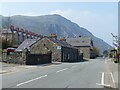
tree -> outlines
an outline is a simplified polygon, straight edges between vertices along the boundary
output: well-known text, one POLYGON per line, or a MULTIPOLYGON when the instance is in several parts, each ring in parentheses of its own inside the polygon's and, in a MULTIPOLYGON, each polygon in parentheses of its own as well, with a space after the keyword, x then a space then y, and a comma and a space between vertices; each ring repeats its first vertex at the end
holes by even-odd
POLYGON ((103 52, 103 55, 107 57, 109 52, 106 50, 103 52))
POLYGON ((98 48, 94 46, 93 49, 93 53, 95 56, 99 56, 100 52, 99 54, 99 49, 98 48))
POLYGON ((2 40, 2 49, 5 49, 9 47, 10 45, 11 44, 7 41, 5 40, 2 40))

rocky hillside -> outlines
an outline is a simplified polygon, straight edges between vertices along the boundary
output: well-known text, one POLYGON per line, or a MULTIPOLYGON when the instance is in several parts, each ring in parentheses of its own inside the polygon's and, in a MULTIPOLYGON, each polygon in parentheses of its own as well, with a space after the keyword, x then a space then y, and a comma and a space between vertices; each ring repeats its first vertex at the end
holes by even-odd
MULTIPOLYGON (((22 16, 20 15, 12 16, 9 21, 10 21, 11 24, 17 27, 23 28, 23 29, 35 32, 36 33, 38 33, 44 35, 49 35, 51 33, 56 33, 58 37, 72 37, 81 35, 82 36, 87 37, 91 37, 93 38, 93 42, 95 46, 97 46, 100 50, 102 53, 105 49, 106 50, 111 47, 110 45, 105 42, 101 39, 96 37, 90 32, 86 29, 82 27, 81 27, 75 23, 59 15, 54 14, 56 15, 52 15, 36 16, 22 16)), ((5 17, 1 16, 2 18, 2 27, 6 27, 7 21, 8 23, 8 17, 5 17)))

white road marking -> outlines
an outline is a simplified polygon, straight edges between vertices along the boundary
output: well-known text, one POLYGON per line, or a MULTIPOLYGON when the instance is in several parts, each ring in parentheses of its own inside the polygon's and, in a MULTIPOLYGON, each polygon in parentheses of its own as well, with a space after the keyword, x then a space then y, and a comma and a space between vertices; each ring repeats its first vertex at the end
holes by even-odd
POLYGON ((114 76, 113 78, 113 73, 111 71, 110 75, 111 75, 114 86, 114 88, 116 88, 115 83, 114 76))
POLYGON ((25 82, 21 83, 15 86, 20 86, 27 83, 34 81, 47 76, 48 75, 43 75, 45 76, 41 76, 37 78, 29 80, 25 82))
POLYGON ((68 69, 69 68, 67 68, 57 71, 56 72, 56 73, 64 71, 68 69))
POLYGON ((103 71, 101 79, 101 84, 104 85, 104 77, 105 73, 103 71))
POLYGON ((104 82, 105 72, 102 72, 101 83, 100 84, 98 83, 95 84, 99 85, 106 86, 110 87, 110 85, 104 84, 104 82))

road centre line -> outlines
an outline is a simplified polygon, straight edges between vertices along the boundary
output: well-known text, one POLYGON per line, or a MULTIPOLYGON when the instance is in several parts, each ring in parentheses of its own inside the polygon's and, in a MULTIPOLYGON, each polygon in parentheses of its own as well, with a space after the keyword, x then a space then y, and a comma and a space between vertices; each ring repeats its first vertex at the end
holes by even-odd
POLYGON ((41 76, 37 78, 26 81, 15 86, 17 86, 17 87, 30 82, 37 80, 44 77, 47 77, 47 75, 43 75, 45 76, 41 76))
POLYGON ((64 71, 68 69, 69 68, 67 68, 57 71, 56 72, 56 73, 64 71))

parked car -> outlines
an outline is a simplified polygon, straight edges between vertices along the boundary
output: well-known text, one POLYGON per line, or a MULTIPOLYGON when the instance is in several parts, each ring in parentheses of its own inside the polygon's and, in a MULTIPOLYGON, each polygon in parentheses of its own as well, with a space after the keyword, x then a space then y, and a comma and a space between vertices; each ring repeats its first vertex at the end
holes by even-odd
POLYGON ((107 58, 105 57, 107 56, 103 56, 103 59, 107 58))
POLYGON ((12 52, 13 52, 17 49, 15 48, 7 48, 7 51, 12 52))
POLYGON ((13 52, 17 49, 15 48, 7 48, 7 55, 11 53, 9 52, 13 52))

